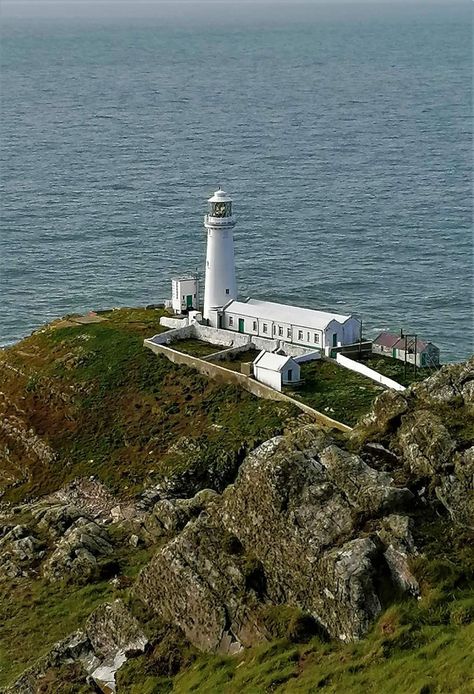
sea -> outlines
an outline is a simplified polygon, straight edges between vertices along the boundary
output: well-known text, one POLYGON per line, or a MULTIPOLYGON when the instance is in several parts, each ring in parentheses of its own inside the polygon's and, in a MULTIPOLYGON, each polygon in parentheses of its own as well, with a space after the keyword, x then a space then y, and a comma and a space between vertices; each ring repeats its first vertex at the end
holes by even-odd
POLYGON ((157 303, 170 296, 173 275, 204 270, 206 200, 219 185, 234 197, 236 265, 240 295, 358 315, 368 338, 383 330, 414 332, 440 346, 442 362, 463 360, 473 352, 472 289, 472 67, 470 2, 263 2, 72 2, 2 3, 0 73, 1 109, 0 345, 10 344, 55 317, 74 312, 157 303))

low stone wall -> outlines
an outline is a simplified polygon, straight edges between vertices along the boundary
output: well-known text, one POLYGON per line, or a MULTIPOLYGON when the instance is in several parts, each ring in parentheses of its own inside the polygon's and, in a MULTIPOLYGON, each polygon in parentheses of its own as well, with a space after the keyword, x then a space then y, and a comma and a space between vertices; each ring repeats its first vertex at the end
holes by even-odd
POLYGON ((330 348, 330 351, 341 354, 344 356, 351 358, 357 358, 358 356, 369 355, 372 353, 372 341, 365 341, 354 343, 353 344, 330 348))
POLYGON ((232 355, 247 351, 252 348, 252 344, 250 343, 249 343, 235 347, 231 347, 221 351, 212 354, 202 358, 205 361, 221 361, 225 360, 232 355))
MULTIPOLYGON (((294 405, 304 412, 308 414, 323 425, 336 428, 344 432, 350 432, 352 428, 316 410, 247 376, 241 373, 228 369, 206 360, 179 352, 164 344, 158 342, 153 338, 144 340, 144 345, 156 354, 164 356, 173 363, 190 367, 211 378, 240 386, 254 395, 265 399, 288 402, 294 405)), ((163 337, 159 335, 154 337, 163 337)))
POLYGON ((169 330, 163 333, 160 333, 150 338, 155 344, 170 344, 178 340, 190 339, 190 338, 194 337, 193 325, 187 326, 169 330))
POLYGON ((194 323, 192 326, 194 329, 194 337, 197 339, 215 344, 231 347, 235 347, 249 344, 251 337, 247 334, 235 332, 194 323))
POLYGON ((405 390, 404 386, 368 367, 360 363, 346 357, 338 353, 336 357, 337 363, 344 367, 367 377, 386 387, 399 391, 405 390))
POLYGON ((294 356, 293 359, 299 364, 320 359, 321 359, 321 355, 320 351, 315 351, 299 356, 294 356))
POLYGON ((185 327, 188 325, 188 317, 180 318, 176 318, 165 316, 160 317, 160 325, 168 328, 175 329, 185 327))

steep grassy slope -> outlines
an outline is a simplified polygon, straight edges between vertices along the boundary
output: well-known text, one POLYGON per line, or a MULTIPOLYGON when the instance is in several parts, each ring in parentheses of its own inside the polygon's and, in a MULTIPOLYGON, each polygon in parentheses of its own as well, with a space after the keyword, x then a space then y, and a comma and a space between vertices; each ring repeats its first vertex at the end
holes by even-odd
POLYGON ((104 322, 51 327, 36 333, 2 354, 0 364, 6 420, 0 431, 1 470, 0 485, 5 491, 3 500, 17 501, 51 492, 73 477, 94 474, 123 496, 137 491, 144 485, 171 473, 191 467, 204 486, 220 485, 232 478, 237 462, 250 447, 281 430, 286 420, 298 414, 295 408, 260 400, 237 388, 215 383, 191 370, 176 366, 143 348, 143 338, 159 331, 160 311, 123 309, 104 315, 104 322))

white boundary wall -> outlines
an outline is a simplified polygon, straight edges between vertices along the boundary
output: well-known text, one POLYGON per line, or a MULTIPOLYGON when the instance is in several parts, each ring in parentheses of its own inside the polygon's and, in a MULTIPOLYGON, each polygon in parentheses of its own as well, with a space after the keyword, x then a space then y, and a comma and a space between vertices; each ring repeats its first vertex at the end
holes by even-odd
POLYGON ((346 357, 338 353, 336 356, 336 360, 341 366, 365 376, 389 388, 400 391, 405 390, 405 387, 395 381, 360 363, 346 357))

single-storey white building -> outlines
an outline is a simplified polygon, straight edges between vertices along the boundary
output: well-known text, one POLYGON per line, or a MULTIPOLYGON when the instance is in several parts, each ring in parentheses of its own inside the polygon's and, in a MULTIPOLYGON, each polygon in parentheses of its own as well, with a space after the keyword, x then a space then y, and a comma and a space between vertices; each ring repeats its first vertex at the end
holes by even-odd
POLYGON ((199 310, 199 280, 197 276, 184 276, 172 280, 172 298, 171 300, 172 308, 175 314, 180 314, 184 311, 195 310, 199 310))
POLYGON ((276 354, 262 350, 253 363, 253 368, 255 379, 281 392, 283 385, 294 383, 300 381, 300 367, 298 363, 289 356, 276 354))
POLYGON ((440 352, 438 347, 431 342, 427 342, 419 338, 415 339, 414 335, 404 336, 383 331, 374 340, 372 344, 372 352, 410 363, 415 364, 420 367, 431 366, 439 366, 440 352))
POLYGON ((221 311, 221 327, 225 329, 317 349, 323 350, 329 353, 331 348, 354 343, 360 340, 361 322, 351 315, 343 315, 253 299, 242 301, 232 300, 221 311))

